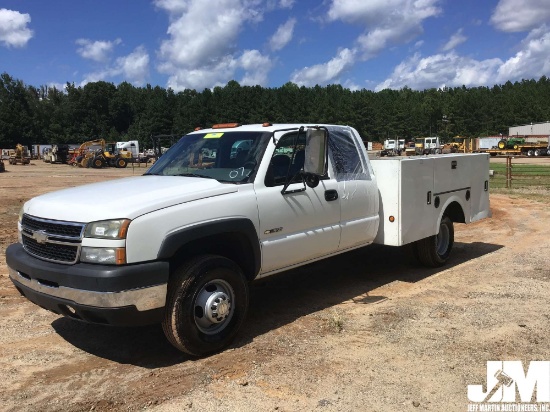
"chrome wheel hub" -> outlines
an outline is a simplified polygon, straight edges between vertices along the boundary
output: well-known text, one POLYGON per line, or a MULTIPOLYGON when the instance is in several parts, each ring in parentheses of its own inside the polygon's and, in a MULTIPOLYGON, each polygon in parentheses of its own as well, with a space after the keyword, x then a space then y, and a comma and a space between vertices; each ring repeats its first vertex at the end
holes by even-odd
POLYGON ((234 292, 231 286, 224 280, 218 279, 209 282, 203 286, 197 295, 194 306, 194 315, 195 323, 200 331, 206 334, 214 334, 219 332, 226 327, 233 315, 234 292))

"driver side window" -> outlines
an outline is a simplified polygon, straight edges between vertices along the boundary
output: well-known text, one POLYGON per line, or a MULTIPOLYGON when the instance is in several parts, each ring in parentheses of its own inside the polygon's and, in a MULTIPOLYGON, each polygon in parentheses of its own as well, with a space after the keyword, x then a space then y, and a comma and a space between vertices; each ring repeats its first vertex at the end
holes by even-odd
POLYGON ((303 168, 305 156, 305 133, 300 133, 300 136, 296 133, 290 133, 282 137, 279 141, 271 159, 265 180, 265 185, 269 187, 280 186, 284 185, 289 178, 296 182, 301 181, 300 172, 303 168))

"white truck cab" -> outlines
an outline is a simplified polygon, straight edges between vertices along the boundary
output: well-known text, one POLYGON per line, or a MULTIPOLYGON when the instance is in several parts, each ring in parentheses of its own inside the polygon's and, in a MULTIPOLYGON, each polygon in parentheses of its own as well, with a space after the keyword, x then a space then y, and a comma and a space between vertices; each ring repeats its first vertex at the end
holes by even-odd
POLYGON ((370 161, 358 132, 350 126, 294 124, 267 124, 247 125, 227 124, 186 134, 142 176, 87 185, 41 195, 24 203, 18 224, 19 242, 8 247, 6 257, 10 278, 19 291, 31 301, 58 314, 87 322, 123 326, 161 323, 167 338, 176 348, 199 357, 224 349, 236 335, 246 316, 250 281, 376 242, 394 246, 409 245, 420 262, 428 266, 441 266, 449 260, 454 238, 453 223, 469 223, 489 216, 488 155, 459 155, 370 161), (98 191, 117 193, 116 197, 102 198, 90 203, 98 191))

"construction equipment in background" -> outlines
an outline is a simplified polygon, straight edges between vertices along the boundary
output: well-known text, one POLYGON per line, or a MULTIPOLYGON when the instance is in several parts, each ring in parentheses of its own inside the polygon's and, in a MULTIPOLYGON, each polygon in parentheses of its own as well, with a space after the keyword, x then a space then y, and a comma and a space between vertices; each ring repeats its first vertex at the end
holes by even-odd
POLYGON ((501 150, 507 149, 518 150, 520 146, 521 145, 525 144, 525 139, 523 138, 519 138, 511 137, 513 138, 502 139, 499 141, 497 147, 501 150))
POLYGON ((461 136, 455 136, 452 142, 444 145, 444 152, 457 153, 473 153, 477 151, 477 140, 475 139, 465 137, 461 136))
POLYGON ((5 166, 2 158, 0 158, 0 172, 4 172, 5 170, 5 166))
POLYGON ((84 167, 88 167, 92 166, 90 163, 96 152, 99 150, 103 151, 105 147, 105 139, 96 139, 82 143, 80 147, 74 151, 72 158, 67 162, 73 166, 84 167))
POLYGON ((19 163, 23 165, 30 164, 30 160, 31 160, 28 148, 27 147, 20 144, 17 144, 14 152, 10 155, 9 160, 9 164, 11 164, 15 165, 19 163))
POLYGON ((83 143, 75 153, 69 163, 75 166, 96 168, 111 167, 123 168, 127 167, 127 164, 133 161, 133 156, 132 151, 128 150, 124 147, 119 148, 116 146, 124 146, 124 142, 112 142, 106 143, 104 139, 95 139, 83 143))
POLYGON ((500 148, 501 144, 504 140, 499 141, 498 148, 483 150, 486 153, 488 153, 492 156, 502 155, 517 156, 521 155, 531 157, 546 156, 550 156, 550 142, 538 141, 540 142, 526 142, 520 143, 517 138, 507 139, 505 148, 500 148), (511 139, 517 139, 511 143, 508 143, 511 139))
POLYGON ((49 163, 59 163, 63 164, 67 163, 70 155, 69 150, 69 144, 59 144, 57 145, 53 145, 51 149, 48 148, 43 154, 43 158, 44 162, 49 163))
POLYGON ((101 167, 109 166, 114 167, 121 168, 125 168, 128 163, 132 162, 133 158, 133 153, 126 148, 122 145, 118 144, 123 144, 127 142, 110 142, 106 143, 102 154, 97 154, 93 161, 92 167, 98 167, 98 159, 104 159, 104 162, 101 167))

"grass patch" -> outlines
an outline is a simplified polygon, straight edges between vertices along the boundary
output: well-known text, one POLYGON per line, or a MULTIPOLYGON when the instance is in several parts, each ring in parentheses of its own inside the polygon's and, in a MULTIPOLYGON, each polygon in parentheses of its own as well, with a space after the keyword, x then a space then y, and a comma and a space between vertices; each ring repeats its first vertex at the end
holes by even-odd
MULTIPOLYGON (((527 164, 521 163, 512 163, 512 188, 527 187, 533 187, 550 188, 550 165, 527 164)), ((506 164, 502 163, 491 163, 490 168, 494 173, 493 177, 491 177, 490 184, 491 188, 493 189, 506 187, 506 164)))
POLYGON ((343 331, 344 327, 344 319, 342 315, 339 311, 335 310, 334 309, 327 320, 328 328, 328 329, 334 331, 332 332, 340 333, 343 331))

